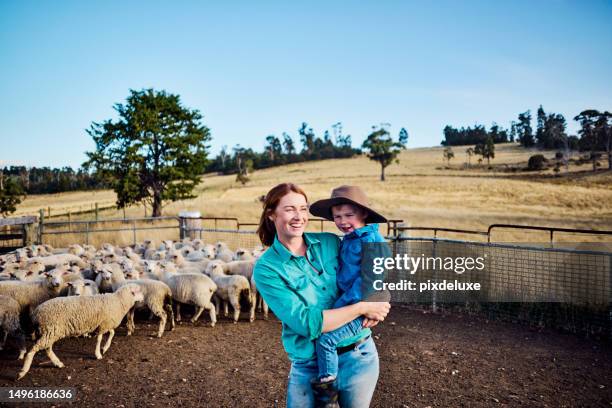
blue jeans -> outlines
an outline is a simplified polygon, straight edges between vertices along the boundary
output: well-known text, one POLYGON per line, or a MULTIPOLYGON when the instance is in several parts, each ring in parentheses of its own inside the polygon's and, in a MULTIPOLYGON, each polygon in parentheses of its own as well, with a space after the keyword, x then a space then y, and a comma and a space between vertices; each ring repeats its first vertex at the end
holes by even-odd
MULTIPOLYGON (((377 350, 373 340, 369 338, 368 340, 360 344, 354 349, 339 356, 339 374, 337 380, 339 392, 339 405, 344 408, 365 408, 369 407, 379 375, 379 362, 377 350)), ((293 362, 290 370, 287 394, 287 408, 311 408, 315 406, 314 397, 311 387, 310 381, 318 376, 318 371, 316 359, 293 362)))
POLYGON ((363 329, 362 325, 363 321, 363 317, 358 317, 352 321, 332 331, 321 334, 316 343, 316 349, 319 377, 320 378, 331 376, 337 377, 338 373, 338 365, 337 344, 343 340, 354 336, 360 333, 363 329))

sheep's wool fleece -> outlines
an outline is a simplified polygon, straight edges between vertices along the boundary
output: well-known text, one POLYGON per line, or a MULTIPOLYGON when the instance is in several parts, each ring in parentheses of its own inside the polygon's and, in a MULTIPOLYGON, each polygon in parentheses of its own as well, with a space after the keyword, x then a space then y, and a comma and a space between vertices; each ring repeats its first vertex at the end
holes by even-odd
POLYGON ((54 298, 40 305, 32 314, 32 320, 40 329, 41 335, 59 338, 78 336, 93 332, 100 327, 104 331, 118 327, 127 312, 134 304, 134 299, 129 290, 121 290, 116 293, 79 297, 54 298))

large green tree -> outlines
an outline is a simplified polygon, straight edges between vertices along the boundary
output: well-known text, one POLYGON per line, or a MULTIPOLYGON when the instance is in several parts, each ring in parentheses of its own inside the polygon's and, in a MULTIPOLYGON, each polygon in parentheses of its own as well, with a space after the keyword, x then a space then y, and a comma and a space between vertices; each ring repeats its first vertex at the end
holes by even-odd
POLYGON ((404 149, 407 141, 407 131, 405 137, 402 137, 404 133, 400 134, 400 141, 402 142, 393 140, 385 126, 381 125, 380 127, 372 126, 373 130, 362 144, 362 148, 366 150, 366 154, 371 160, 376 161, 381 165, 381 173, 380 180, 385 182, 385 168, 394 162, 399 163, 397 156, 402 149, 404 149))
POLYGON ((16 211, 16 208, 25 197, 25 193, 21 185, 12 177, 5 177, 3 170, 0 167, 0 216, 5 217, 16 211))
POLYGON ((131 90, 125 104, 116 104, 114 108, 119 118, 115 121, 109 119, 101 123, 93 122, 87 132, 95 141, 96 151, 86 153, 90 159, 83 165, 90 169, 94 169, 99 176, 109 181, 117 195, 117 204, 120 209, 139 202, 151 205, 153 217, 161 216, 163 202, 167 200, 173 201, 194 197, 193 193, 194 187, 198 185, 207 163, 208 142, 211 138, 209 129, 202 124, 202 116, 198 111, 183 106, 178 95, 152 89, 138 91, 131 90))

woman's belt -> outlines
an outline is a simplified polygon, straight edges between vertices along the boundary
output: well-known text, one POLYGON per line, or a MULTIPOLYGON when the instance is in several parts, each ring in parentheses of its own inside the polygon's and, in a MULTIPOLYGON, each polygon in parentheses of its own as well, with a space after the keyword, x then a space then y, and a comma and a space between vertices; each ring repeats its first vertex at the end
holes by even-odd
POLYGON ((340 355, 353 350, 361 344, 365 342, 370 339, 371 335, 367 335, 367 336, 349 345, 341 347, 338 347, 336 350, 338 355, 340 355))

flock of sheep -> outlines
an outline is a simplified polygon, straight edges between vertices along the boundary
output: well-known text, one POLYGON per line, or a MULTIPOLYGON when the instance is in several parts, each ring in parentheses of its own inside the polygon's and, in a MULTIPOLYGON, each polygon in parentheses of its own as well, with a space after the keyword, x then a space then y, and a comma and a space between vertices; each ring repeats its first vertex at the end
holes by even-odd
POLYGON ((255 308, 260 305, 267 320, 268 307, 258 295, 252 278, 255 261, 264 251, 263 246, 250 250, 240 248, 232 252, 225 243, 205 244, 201 239, 186 239, 180 242, 164 241, 159 246, 151 241, 122 248, 105 243, 99 250, 90 245, 72 245, 65 249, 55 249, 48 245, 32 245, 0 257, 0 350, 2 350, 9 336, 13 337, 19 350, 19 359, 24 359, 24 364, 16 379, 21 379, 29 371, 34 355, 42 349, 57 368, 65 367, 51 349, 58 340, 69 337, 96 335, 95 357, 100 360, 110 346, 116 329, 125 318, 128 337, 135 331, 134 314, 136 309, 147 308, 152 316, 159 318, 159 327, 154 335, 162 337, 169 318, 172 331, 176 321, 181 321, 180 306, 186 304, 196 307, 191 322, 195 323, 204 311, 208 311, 213 328, 221 307, 228 316, 228 305, 232 305, 234 322, 238 321, 241 311, 248 311, 251 323, 255 318, 255 308), (30 334, 35 342, 28 353, 26 347, 26 334, 30 334), (107 340, 101 349, 104 334, 108 334, 107 340))

